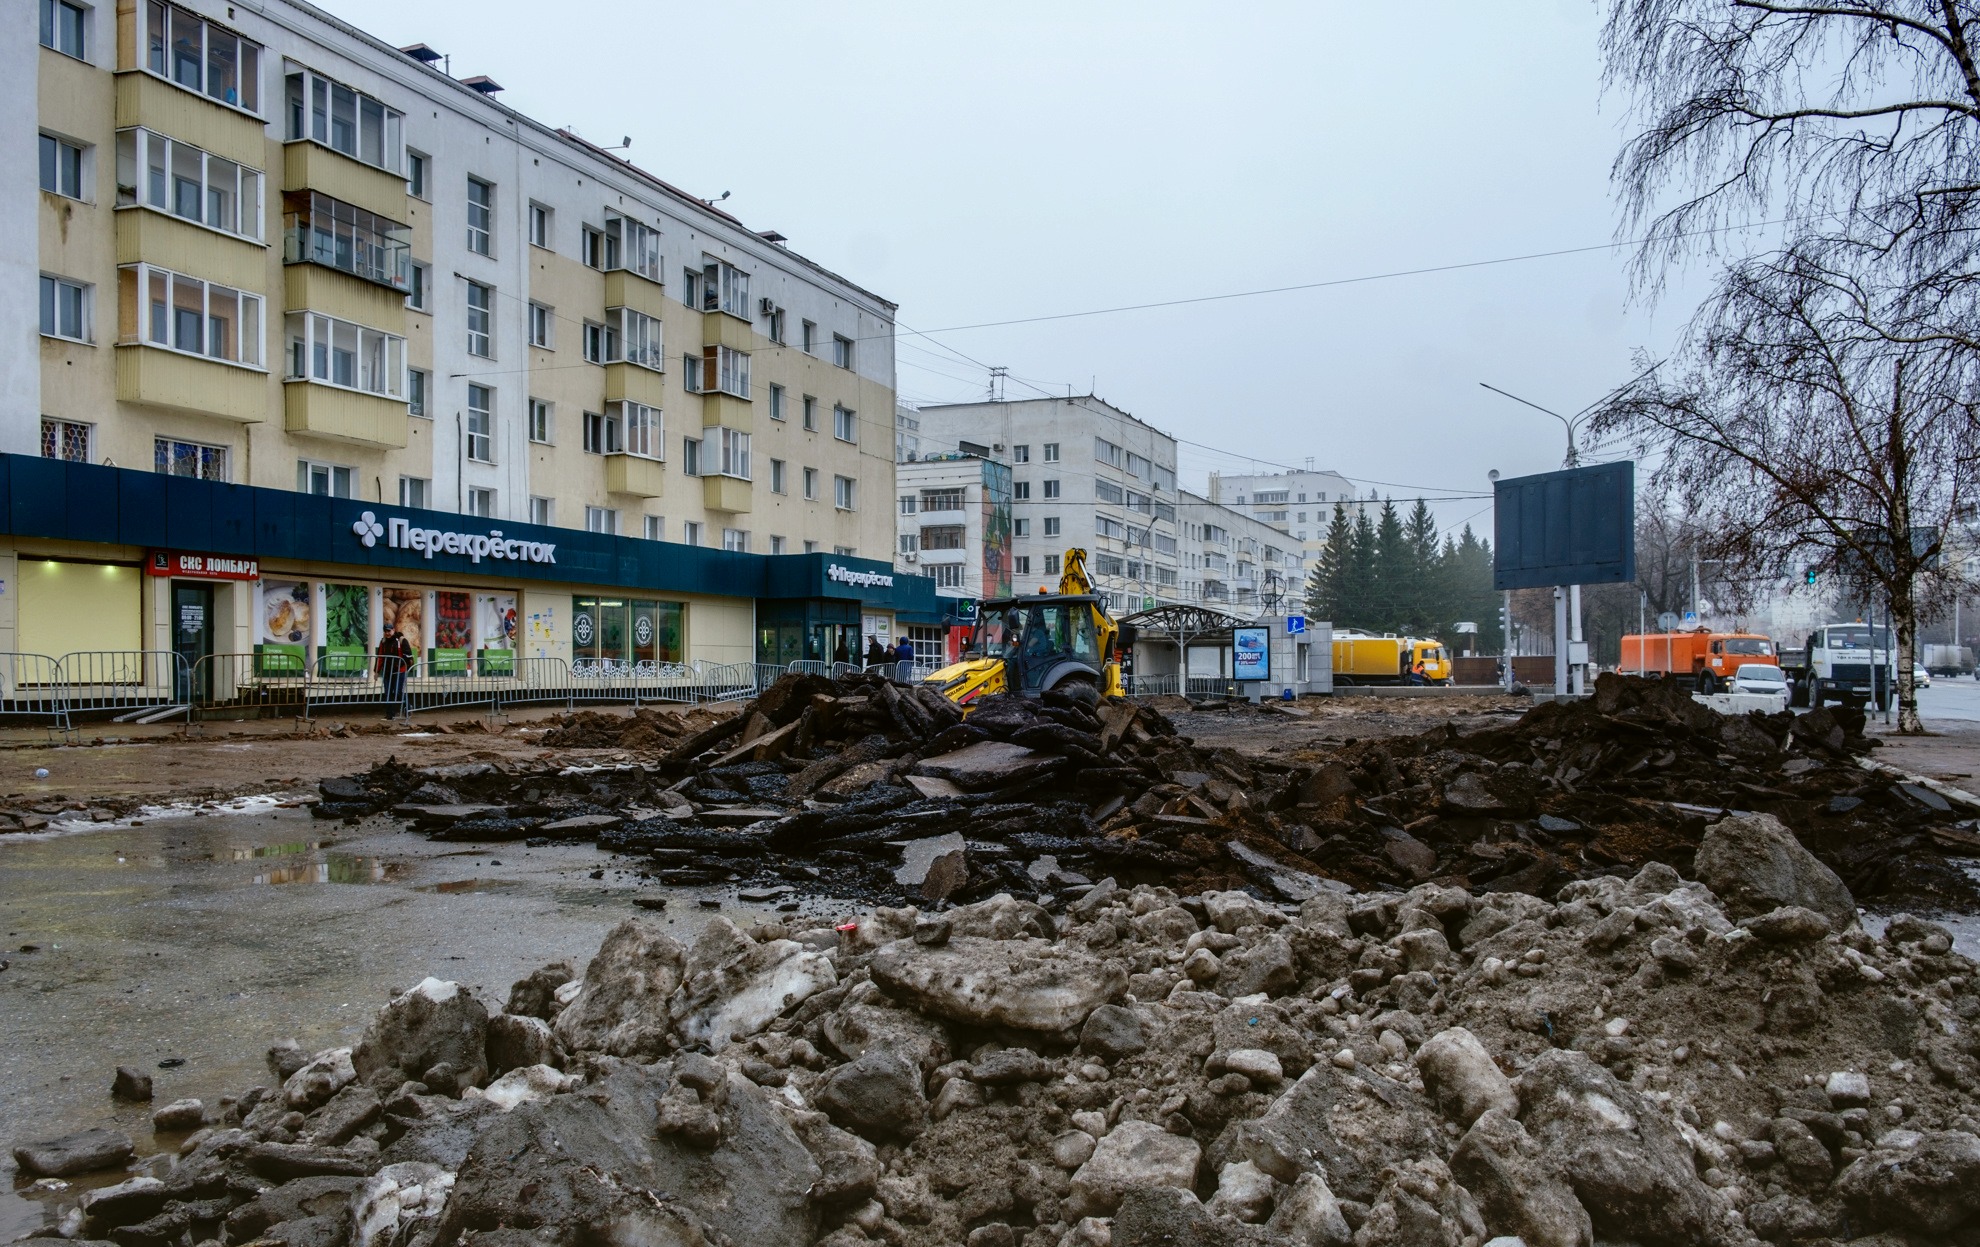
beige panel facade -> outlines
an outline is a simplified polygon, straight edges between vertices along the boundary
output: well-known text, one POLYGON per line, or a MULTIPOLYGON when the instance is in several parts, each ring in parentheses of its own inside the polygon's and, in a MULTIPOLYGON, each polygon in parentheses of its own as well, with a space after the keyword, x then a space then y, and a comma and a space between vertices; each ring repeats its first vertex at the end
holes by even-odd
POLYGON ((410 422, 404 402, 331 386, 304 381, 289 381, 285 387, 285 426, 288 432, 352 443, 368 448, 401 449, 408 444, 410 422))

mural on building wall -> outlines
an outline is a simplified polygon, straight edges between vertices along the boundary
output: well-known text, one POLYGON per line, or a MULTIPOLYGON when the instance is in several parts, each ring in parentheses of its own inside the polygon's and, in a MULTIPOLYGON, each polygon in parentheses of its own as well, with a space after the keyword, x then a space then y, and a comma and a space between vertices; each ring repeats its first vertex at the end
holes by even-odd
POLYGON ((1012 474, 1009 466, 985 460, 982 465, 984 488, 983 492, 982 597, 990 599, 1008 597, 1012 592, 1012 474))

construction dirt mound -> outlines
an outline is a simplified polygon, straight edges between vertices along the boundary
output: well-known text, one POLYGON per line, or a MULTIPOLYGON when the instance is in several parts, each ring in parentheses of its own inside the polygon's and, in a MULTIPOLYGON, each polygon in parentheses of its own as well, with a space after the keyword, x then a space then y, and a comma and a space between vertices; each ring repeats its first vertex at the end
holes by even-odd
MULTIPOLYGON (((154 1116, 169 1152, 131 1167, 132 1138, 58 1123, 14 1149, 53 1236, 133 1247, 215 1242, 320 1247, 600 1247, 607 1244, 890 1247, 1350 1247, 1584 1247, 1595 1242, 1675 1247, 1851 1241, 1888 1247, 1972 1244, 1980 1233, 1979 968, 1933 923, 1896 917, 1878 935, 1800 904, 1751 909, 1655 863, 1633 875, 1574 880, 1551 899, 1429 885, 1360 897, 1327 888, 1300 906, 1102 881, 1059 915, 1005 894, 938 913, 884 908, 832 926, 741 928, 718 916, 687 947, 642 918, 617 925, 582 974, 568 961, 536 970, 496 1009, 457 983, 428 978, 389 1001, 355 1046, 308 1054, 287 1042, 270 1049, 271 1081, 210 1103, 181 1099, 154 1116), (108 1169, 125 1180, 77 1192, 68 1178, 108 1169)), ((1701 857, 1790 839, 1765 815, 1716 828, 1701 857)))
POLYGON ((1539 705, 1511 724, 1464 733, 1447 724, 1417 735, 1358 741, 1278 760, 1192 744, 1159 710, 1122 700, 1090 708, 1071 698, 987 697, 964 715, 933 690, 862 675, 786 677, 735 714, 576 714, 544 737, 551 746, 621 748, 620 760, 524 767, 484 764, 422 770, 391 764, 324 784, 318 816, 356 818, 391 809, 439 838, 468 841, 583 839, 649 861, 648 874, 669 884, 733 883, 873 901, 967 901, 1003 891, 1056 908, 1102 874, 1194 892, 1245 887, 1268 899, 1305 901, 1331 879, 1363 890, 1434 882, 1476 893, 1521 892, 1550 898, 1572 881, 1631 874, 1656 861, 1690 875, 1706 828, 1733 811, 1775 815, 1862 900, 1889 907, 1973 909, 1980 895, 1949 854, 1980 851, 1980 839, 1939 792, 1866 765, 1862 715, 1845 710, 1723 716, 1673 683, 1603 675, 1591 699, 1539 705))

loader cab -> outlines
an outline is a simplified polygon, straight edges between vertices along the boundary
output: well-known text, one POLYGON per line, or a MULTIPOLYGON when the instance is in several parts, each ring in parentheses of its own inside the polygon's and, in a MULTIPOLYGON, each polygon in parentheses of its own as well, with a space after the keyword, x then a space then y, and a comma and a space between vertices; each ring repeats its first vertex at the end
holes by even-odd
POLYGON ((1094 613, 1098 598, 1088 595, 1045 595, 981 604, 977 642, 983 657, 1004 661, 1011 691, 1034 697, 1069 680, 1090 680, 1099 686, 1105 661, 1094 613))

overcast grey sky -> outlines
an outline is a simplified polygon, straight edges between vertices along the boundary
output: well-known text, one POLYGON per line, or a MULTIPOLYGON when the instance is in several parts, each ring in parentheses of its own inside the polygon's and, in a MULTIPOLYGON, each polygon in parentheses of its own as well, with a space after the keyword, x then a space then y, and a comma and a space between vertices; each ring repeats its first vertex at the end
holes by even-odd
MULTIPOLYGON (((1195 488, 1209 469, 1312 462, 1401 497, 1425 486, 1482 493, 1488 468, 1512 475, 1558 467, 1563 439, 1558 423, 1480 389, 1481 379, 1569 413, 1630 376, 1632 349, 1666 347, 1695 302, 1697 282, 1677 287, 1656 309, 1630 305, 1624 254, 1611 250, 1254 298, 935 335, 941 346, 907 332, 1313 282, 1608 243, 1616 223, 1606 174, 1619 140, 1620 102, 1601 100, 1595 0, 1210 5, 1012 0, 975 8, 886 1, 694 4, 601 0, 548 9, 538 0, 321 0, 331 11, 398 45, 422 40, 451 55, 455 75, 492 74, 510 106, 608 145, 630 134, 633 161, 698 195, 733 194, 725 209, 901 306, 900 394, 911 403, 980 398, 986 375, 953 351, 1054 392, 1087 389, 1184 440, 1181 469, 1195 488)), ((1439 505, 1447 524, 1480 512, 1485 502, 1439 505)))

